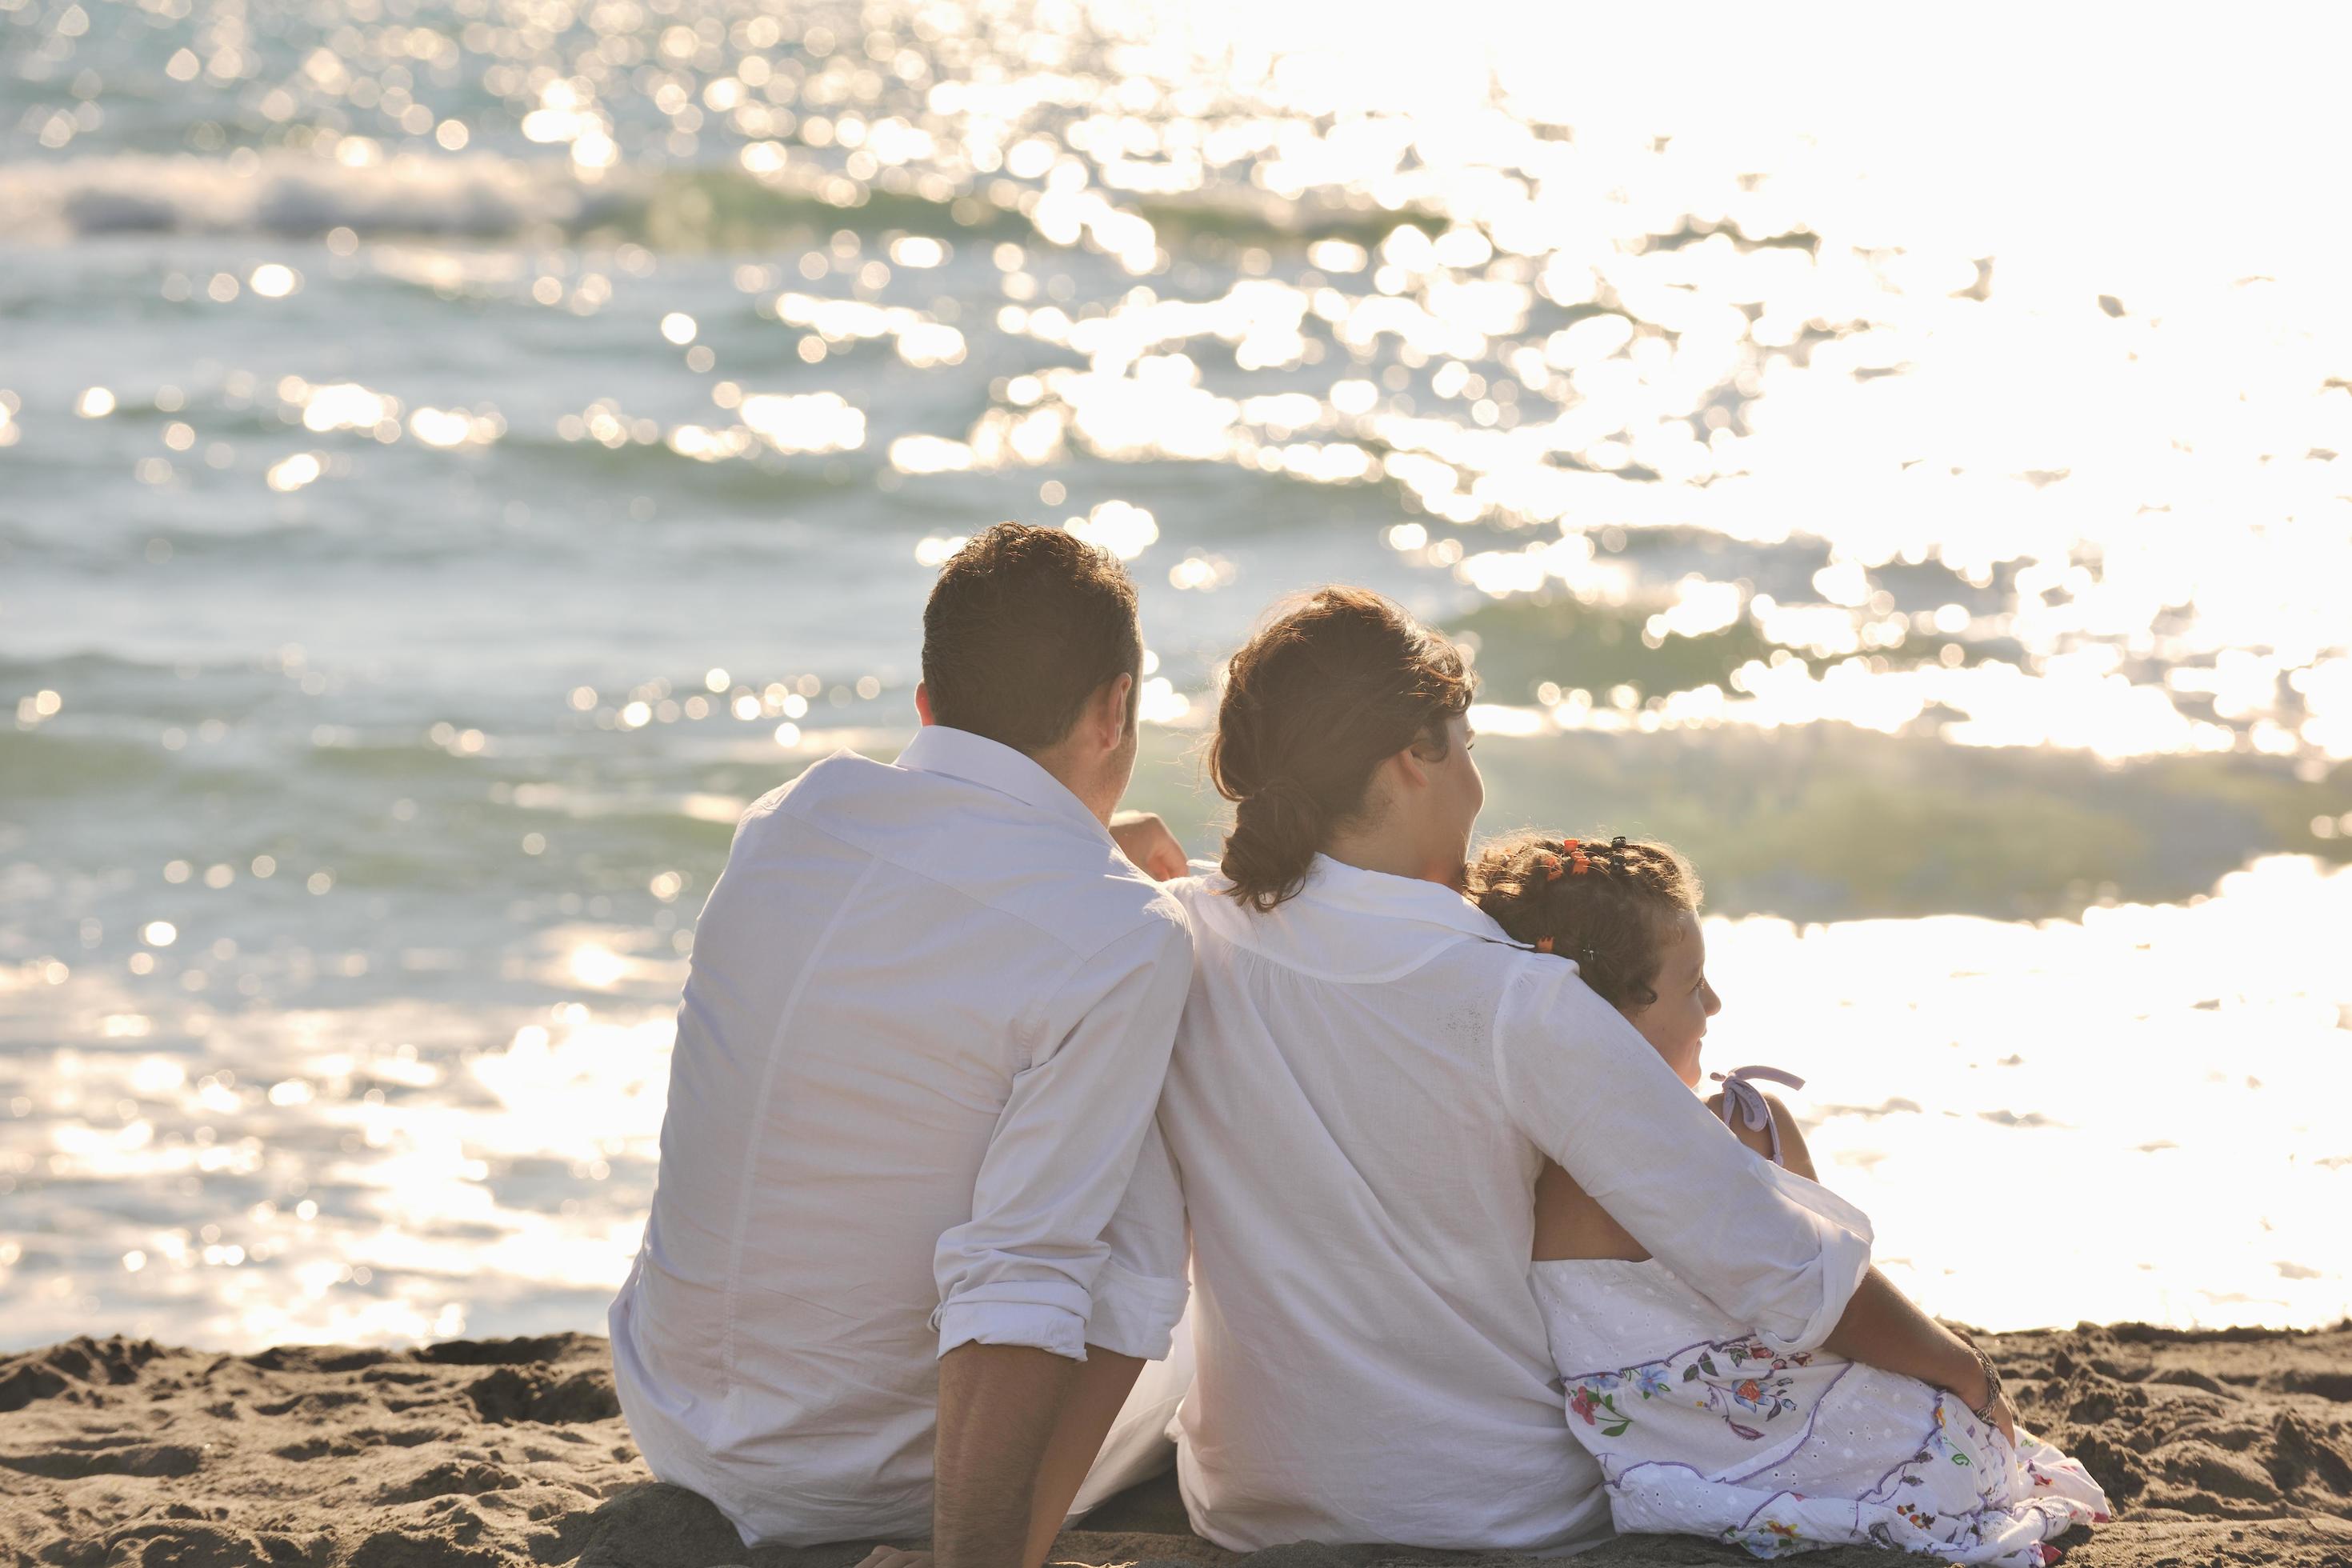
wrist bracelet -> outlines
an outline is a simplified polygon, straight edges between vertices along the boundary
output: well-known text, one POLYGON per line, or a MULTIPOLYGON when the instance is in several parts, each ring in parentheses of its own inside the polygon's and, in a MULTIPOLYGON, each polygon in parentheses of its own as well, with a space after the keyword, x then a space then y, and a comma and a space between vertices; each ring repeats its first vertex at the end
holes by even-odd
POLYGON ((1988 1393, 1982 1407, 1971 1409, 1971 1415, 1989 1425, 1995 1425, 1994 1414, 2000 1404, 2003 1386, 2000 1374, 1996 1365, 1980 1347, 1970 1344, 1970 1349, 1986 1380, 1988 1393))

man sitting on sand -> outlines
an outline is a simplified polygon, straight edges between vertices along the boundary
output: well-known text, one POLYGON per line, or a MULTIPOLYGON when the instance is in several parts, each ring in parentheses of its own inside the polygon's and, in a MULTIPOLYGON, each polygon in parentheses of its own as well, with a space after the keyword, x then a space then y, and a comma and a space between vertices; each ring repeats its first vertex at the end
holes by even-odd
MULTIPOLYGON (((931 1532, 941 1568, 1011 1568, 1021 1557, 1038 1468, 1052 1447, 1075 1482, 1143 1361, 1165 1355, 1185 1284, 1126 1270, 1105 1231, 1145 1147, 1190 976, 1190 935, 1178 907, 1122 856, 1107 826, 1133 771, 1140 645, 1133 586, 1115 562, 1059 531, 1003 524, 978 536, 944 568, 925 609, 919 732, 891 766, 842 752, 750 808, 699 922, 679 1018, 656 1195, 642 1249, 609 1317, 616 1384, 631 1431, 655 1475, 710 1499, 750 1542, 802 1544, 931 1532)), ((1143 826, 1163 873, 1182 862, 1155 819, 1143 826)))

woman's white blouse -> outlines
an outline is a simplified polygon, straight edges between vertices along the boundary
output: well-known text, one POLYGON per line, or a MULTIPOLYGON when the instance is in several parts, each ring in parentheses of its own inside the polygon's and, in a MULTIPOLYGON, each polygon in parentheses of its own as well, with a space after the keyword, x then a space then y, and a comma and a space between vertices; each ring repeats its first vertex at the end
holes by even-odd
POLYGON ((1818 1188, 1749 1154, 1567 961, 1522 950, 1475 905, 1439 885, 1361 870, 1319 857, 1303 893, 1263 915, 1226 896, 1217 877, 1171 885, 1191 914, 1196 960, 1159 1120, 1177 1179, 1158 1181, 1150 1150, 1118 1223, 1173 1270, 1184 1227, 1171 1215, 1179 1180, 1192 1247, 1198 1381, 1182 1411, 1180 1476, 1194 1526, 1218 1544, 1244 1551, 1297 1541, 1533 1551, 1584 1544, 1609 1532, 1598 1468, 1567 1431, 1541 1313, 1528 1286, 1533 1183, 1548 1153, 1674 1273, 1778 1346, 1809 1349, 1831 1331, 1870 1260, 1867 1221, 1843 1224, 1799 1194, 1818 1188))

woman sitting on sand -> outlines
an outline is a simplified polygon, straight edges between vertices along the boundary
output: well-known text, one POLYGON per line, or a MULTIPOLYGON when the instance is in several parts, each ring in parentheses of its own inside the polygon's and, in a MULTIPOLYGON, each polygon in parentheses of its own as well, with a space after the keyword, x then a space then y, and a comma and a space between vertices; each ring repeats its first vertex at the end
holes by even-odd
POLYGON ((1229 662, 1208 767, 1236 812, 1218 875, 1170 885, 1191 916, 1195 965, 1160 1110, 1170 1179, 1132 1184, 1120 1219, 1155 1275, 1181 1278, 1189 1221, 1197 1376, 1180 1415, 1179 1482, 1194 1528, 1219 1545, 1244 1551, 1302 1541, 1544 1552, 1596 1543, 1612 1532, 1607 1476, 1566 1428, 1543 1313, 1528 1287, 1535 1182, 1549 1159, 1684 1281, 1722 1307, 1778 1360, 1829 1349, 1931 1382, 2005 1423, 2011 1417, 1979 1358, 1868 1268, 1868 1222, 1816 1185, 1744 1150, 1570 964, 1530 952, 1461 893, 1471 829, 1484 798, 1467 719, 1474 683, 1458 650, 1376 594, 1328 587, 1286 606, 1229 662))
MULTIPOLYGON (((2076 1523, 2107 1519, 2106 1498, 2079 1464, 2022 1430, 2012 1443, 1984 1411, 1925 1383, 1823 1352, 1773 1347, 1655 1260, 1569 1172, 1548 1161, 1537 1185, 1533 1279, 1575 1436, 1601 1464, 1616 1529, 1709 1535, 1766 1556, 1836 1544, 1869 1544, 1934 1555, 1937 1560, 2033 1568, 2058 1557, 2049 1540, 2076 1523)), ((1684 858, 1665 845, 1616 837, 1605 843, 1524 835, 1488 847, 1468 868, 1469 892, 1514 940, 1575 963, 1585 984, 1619 1010, 1686 1086, 1698 1087, 1703 1036, 1721 1003, 1706 979, 1697 879, 1684 858)), ((1712 1074, 1724 1087, 1709 1104, 1753 1154, 1813 1181, 1806 1143, 1786 1109, 1751 1085, 1748 1074, 1799 1083, 1767 1068, 1712 1074)))

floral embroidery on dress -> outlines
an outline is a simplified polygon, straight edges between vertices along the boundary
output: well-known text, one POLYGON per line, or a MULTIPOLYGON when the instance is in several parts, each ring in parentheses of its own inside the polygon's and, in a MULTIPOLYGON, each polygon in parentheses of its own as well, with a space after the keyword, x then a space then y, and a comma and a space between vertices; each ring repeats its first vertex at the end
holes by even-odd
MULTIPOLYGON (((2080 1464, 2021 1428, 2013 1438, 1979 1421, 1949 1393, 1826 1352, 1776 1351, 1758 1328, 1740 1324, 1654 1259, 1538 1259, 1530 1273, 1569 1414, 1568 1429, 1601 1466, 1613 1524, 1621 1533, 1680 1533, 1732 1544, 1767 1560, 1837 1545, 1866 1543, 1928 1561, 2000 1568, 2047 1568, 2060 1554, 2050 1539, 2080 1523, 2108 1521, 2107 1498, 2080 1464)), ((1866 1218, 1811 1184, 1791 1181, 1790 1199, 1868 1239, 1866 1218)))
POLYGON ((2013 1441, 1974 1417, 1952 1394, 1823 1352, 1777 1351, 1752 1328, 1738 1325, 1656 1263, 1568 1259, 1537 1264, 1534 1277, 1567 1409, 1567 1427, 1601 1465, 1615 1528, 1628 1533, 1667 1531, 1713 1539, 1768 1560, 1842 1543, 1867 1543, 1931 1561, 2012 1568, 2042 1568, 2055 1557, 2050 1538, 2107 1515, 2106 1499, 2079 1465, 2026 1432, 2013 1441))
MULTIPOLYGON (((1747 1441, 1761 1440, 1767 1434, 1743 1417, 1765 1424, 1798 1406, 1788 1371, 1810 1365, 1813 1356, 1805 1351, 1780 1354, 1750 1338, 1705 1343, 1681 1372, 1680 1384, 1692 1384, 1693 1403, 1719 1415, 1733 1433, 1747 1441)), ((1635 1418, 1629 1409, 1618 1404, 1618 1394, 1630 1392, 1644 1401, 1671 1394, 1677 1385, 1668 1373, 1675 1362, 1694 1353, 1688 1351, 1612 1372, 1580 1373, 1568 1388, 1570 1413, 1606 1437, 1622 1436, 1635 1418)))
POLYGON ((1603 1390, 1616 1380, 1602 1375, 1575 1387, 1570 1400, 1570 1410, 1588 1426, 1596 1426, 1603 1436, 1622 1436, 1632 1424, 1632 1417, 1618 1410, 1615 1393, 1603 1390))
POLYGON ((1792 1379, 1785 1374, 1790 1367, 1807 1365, 1812 1359, 1808 1352, 1778 1356, 1768 1346, 1747 1340, 1709 1343, 1681 1373, 1682 1383, 1697 1384, 1706 1391, 1695 1403, 1717 1414, 1735 1435, 1747 1441, 1761 1440, 1767 1433, 1738 1419, 1742 1414, 1766 1423, 1799 1405, 1791 1392, 1792 1379), (1721 1371, 1714 1357, 1720 1352, 1735 1370, 1727 1375, 1721 1371))

